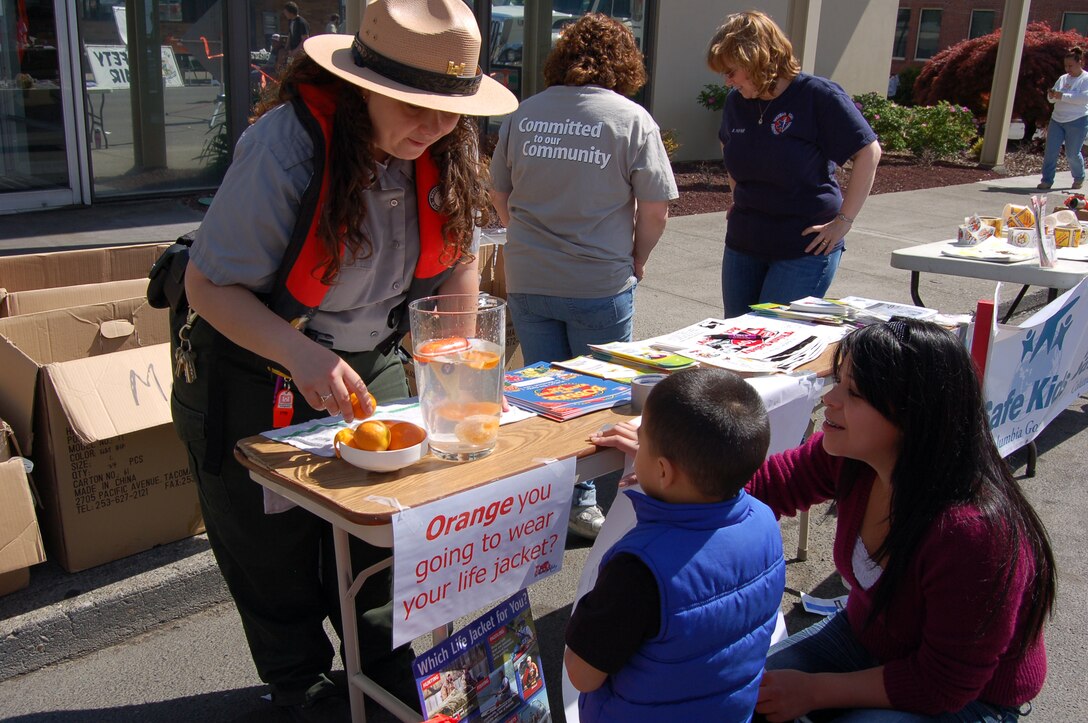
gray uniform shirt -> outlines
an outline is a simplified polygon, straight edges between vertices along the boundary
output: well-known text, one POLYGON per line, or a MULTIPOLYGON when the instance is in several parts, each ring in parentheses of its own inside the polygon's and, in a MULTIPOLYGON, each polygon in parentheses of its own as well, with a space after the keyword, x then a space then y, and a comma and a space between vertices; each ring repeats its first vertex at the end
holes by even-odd
MULTIPOLYGON (((191 261, 216 285, 240 285, 258 293, 271 291, 299 211, 301 195, 312 177, 312 141, 290 106, 281 106, 265 114, 243 134, 236 147, 234 159, 199 230, 191 252, 191 261)), ((419 255, 419 236, 413 162, 392 158, 387 166, 380 166, 376 187, 367 193, 368 211, 363 230, 374 246, 369 258, 346 259, 338 276, 308 327, 331 341, 333 348, 345 351, 368 351, 392 333, 387 324, 389 312, 404 301, 419 255)))
POLYGON ((499 192, 509 193, 510 220, 504 262, 510 292, 585 298, 598 298, 618 294, 633 274, 634 200, 665 201, 679 196, 657 124, 644 108, 614 92, 597 86, 553 86, 526 100, 502 124, 491 167, 492 183, 499 192))

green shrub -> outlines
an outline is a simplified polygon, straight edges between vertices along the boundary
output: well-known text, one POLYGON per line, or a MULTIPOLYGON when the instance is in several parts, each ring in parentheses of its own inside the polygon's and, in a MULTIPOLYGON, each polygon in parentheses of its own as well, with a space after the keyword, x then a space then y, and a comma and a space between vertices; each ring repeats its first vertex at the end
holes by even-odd
POLYGON ((853 98, 866 120, 877 135, 883 150, 888 151, 901 151, 907 149, 907 138, 906 134, 908 110, 892 102, 882 95, 877 93, 866 93, 853 98))
POLYGON ((725 100, 732 89, 731 87, 715 84, 706 84, 697 96, 697 102, 704 107, 712 111, 721 111, 724 105, 725 100))
POLYGON ((908 109, 909 117, 906 129, 906 144, 911 153, 926 162, 931 163, 936 160, 954 157, 969 149, 977 134, 977 127, 972 113, 968 108, 941 101, 936 106, 918 106, 908 109))
POLYGON ((867 93, 853 97, 855 103, 877 135, 883 151, 908 151, 928 163, 957 156, 970 148, 977 135, 977 128, 973 115, 969 109, 942 101, 934 106, 903 107, 877 93, 867 93))

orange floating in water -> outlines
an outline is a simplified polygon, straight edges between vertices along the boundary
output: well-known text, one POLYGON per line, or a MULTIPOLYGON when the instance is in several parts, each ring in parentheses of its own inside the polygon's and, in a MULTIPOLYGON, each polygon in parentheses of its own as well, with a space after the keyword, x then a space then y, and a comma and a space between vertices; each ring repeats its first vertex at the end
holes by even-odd
POLYGON ((426 364, 427 359, 460 352, 469 349, 470 345, 468 341, 465 337, 450 337, 446 338, 429 340, 415 346, 414 353, 416 360, 426 364))
POLYGON ((481 445, 491 442, 497 438, 499 427, 499 419, 493 415, 476 414, 467 417, 455 425, 454 433, 459 441, 466 444, 481 445))
POLYGON ((471 350, 460 353, 460 358, 465 361, 470 368, 478 370, 489 370, 494 368, 498 365, 500 358, 498 354, 493 352, 477 350, 471 350))
POLYGON ((438 415, 445 419, 453 421, 460 421, 474 415, 498 416, 501 412, 501 405, 493 402, 449 402, 440 406, 436 411, 438 415))

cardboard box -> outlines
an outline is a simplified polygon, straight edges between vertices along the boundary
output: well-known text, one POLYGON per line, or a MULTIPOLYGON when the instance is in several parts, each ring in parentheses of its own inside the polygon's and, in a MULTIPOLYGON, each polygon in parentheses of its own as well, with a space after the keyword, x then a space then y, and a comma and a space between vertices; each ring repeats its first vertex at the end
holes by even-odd
POLYGON ((0 293, 52 288, 131 279, 146 278, 155 261, 170 244, 158 243, 82 250, 53 252, 0 257, 0 293))
POLYGON ((17 453, 10 427, 0 419, 0 597, 28 586, 30 578, 29 567, 45 561, 45 554, 32 496, 23 460, 17 453))
POLYGON ((146 296, 148 281, 147 277, 107 282, 9 292, 0 290, 0 317, 13 316, 146 296))
POLYGON ((169 402, 172 379, 166 310, 153 309, 141 298, 0 319, 0 413, 9 419, 19 443, 35 463, 34 479, 44 507, 40 520, 49 553, 64 569, 75 572, 203 531, 203 522, 185 451, 172 429, 169 402))

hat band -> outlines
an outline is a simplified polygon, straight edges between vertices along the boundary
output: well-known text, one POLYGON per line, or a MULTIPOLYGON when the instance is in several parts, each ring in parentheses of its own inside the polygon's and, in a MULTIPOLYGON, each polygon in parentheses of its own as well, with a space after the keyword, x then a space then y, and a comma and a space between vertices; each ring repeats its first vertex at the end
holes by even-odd
POLYGON ((468 78, 457 75, 437 73, 412 67, 382 55, 364 44, 356 33, 352 46, 352 57, 357 66, 371 69, 390 80, 419 90, 454 96, 467 96, 476 94, 481 83, 482 72, 468 78))

